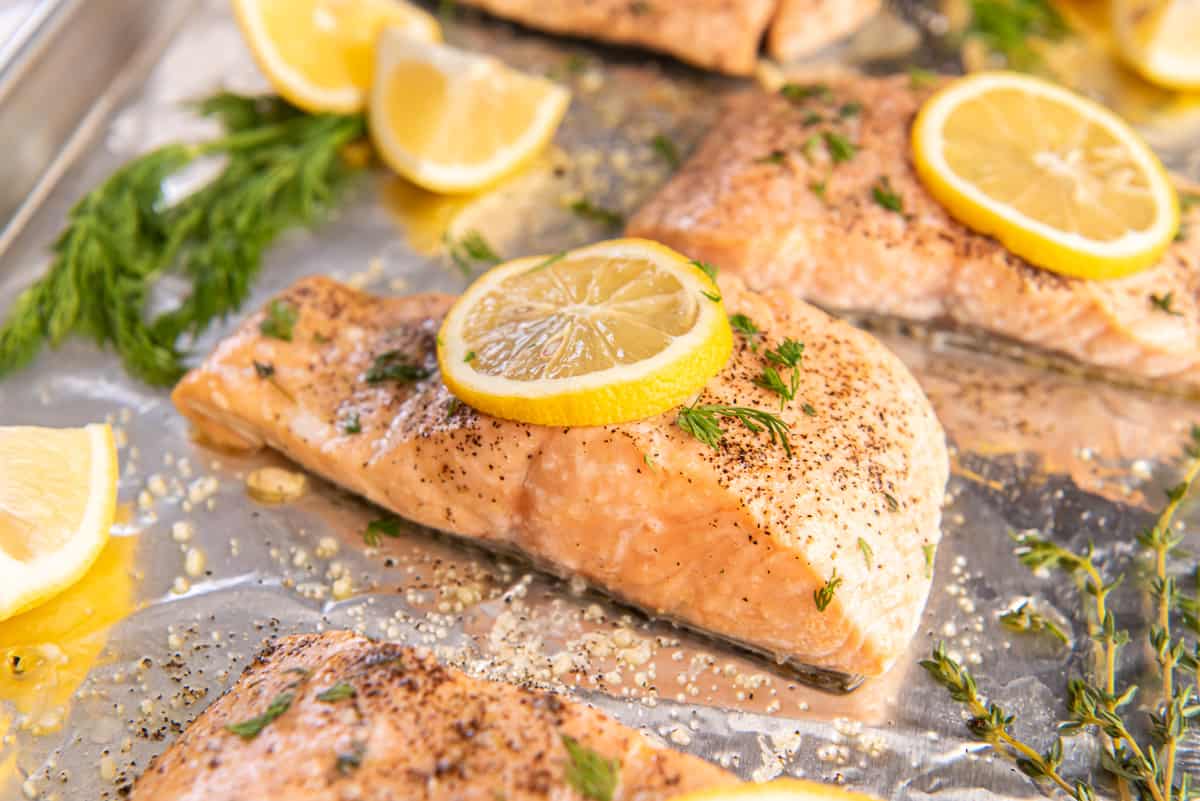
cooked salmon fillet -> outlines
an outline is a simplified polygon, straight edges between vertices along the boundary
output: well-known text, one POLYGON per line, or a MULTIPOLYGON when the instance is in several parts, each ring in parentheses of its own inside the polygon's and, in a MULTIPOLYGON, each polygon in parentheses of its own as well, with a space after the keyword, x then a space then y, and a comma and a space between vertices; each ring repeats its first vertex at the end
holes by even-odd
POLYGON ((859 311, 986 331, 1145 383, 1193 392, 1200 386, 1200 208, 1192 209, 1183 234, 1157 266, 1121 280, 1100 281, 1066 278, 1031 266, 989 237, 977 234, 952 219, 921 185, 910 161, 909 128, 928 91, 914 88, 907 76, 876 78, 846 76, 808 87, 793 85, 789 97, 752 90, 731 97, 719 121, 684 167, 629 221, 629 234, 654 239, 740 276, 754 289, 782 288, 829 309, 859 311), (876 188, 892 191, 904 207, 898 213, 876 199, 876 188), (842 142, 854 144, 857 151, 838 164, 832 154, 847 155, 842 142), (1169 313, 1154 302, 1170 297, 1169 313))
POLYGON ((596 39, 612 43, 635 45, 667 53, 693 65, 737 75, 753 73, 762 36, 776 6, 777 0, 598 0, 463 0, 464 4, 478 7, 498 16, 552 32, 596 39))
POLYGON ((232 688, 200 715, 133 786, 135 801, 367 801, 389 799, 479 801, 548 799, 580 801, 585 798, 567 775, 573 762, 564 737, 607 760, 620 760, 613 801, 659 801, 681 792, 737 782, 734 776, 695 757, 656 746, 643 735, 582 704, 545 692, 477 679, 439 664, 426 653, 344 631, 286 637, 270 643, 232 688), (290 705, 250 740, 225 728, 259 717, 280 697, 291 696, 290 705), (334 700, 320 699, 335 687, 334 700))
MULTIPOLYGON (((256 314, 178 385, 172 399, 204 439, 239 448, 273 447, 313 471, 410 520, 509 550, 516 548, 556 573, 580 577, 656 616, 664 617, 800 664, 851 674, 879 675, 902 654, 918 622, 930 585, 925 549, 938 543, 941 506, 948 469, 943 434, 924 395, 904 366, 873 337, 781 292, 768 296, 747 292, 735 278, 722 284, 727 309, 749 315, 766 334, 762 347, 791 336, 805 345, 798 399, 779 412, 788 425, 792 457, 763 435, 730 423, 721 449, 708 448, 676 426, 674 412, 636 423, 590 428, 550 428, 494 419, 457 405, 436 374, 435 333, 453 298, 439 293, 380 299, 319 278, 303 280, 280 298, 299 313, 291 342, 262 335, 256 314), (430 370, 424 381, 368 383, 364 376, 381 355, 430 370), (841 581, 823 613, 813 596, 836 575, 841 581), (344 421, 354 418, 360 433, 345 433, 344 421)), ((764 360, 743 341, 724 370, 702 392, 699 401, 779 410, 779 397, 753 384, 764 360)))
POLYGON ((768 50, 771 56, 782 61, 793 60, 809 54, 834 41, 853 32, 881 9, 882 0, 780 0, 778 10, 771 26, 768 38, 768 50))

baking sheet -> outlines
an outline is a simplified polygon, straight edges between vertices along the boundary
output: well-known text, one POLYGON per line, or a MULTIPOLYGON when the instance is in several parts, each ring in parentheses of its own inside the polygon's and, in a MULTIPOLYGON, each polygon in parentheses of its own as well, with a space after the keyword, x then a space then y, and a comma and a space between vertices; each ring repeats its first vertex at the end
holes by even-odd
MULTIPOLYGON (((347 626, 373 636, 435 648, 441 658, 483 676, 559 686, 678 747, 727 766, 749 780, 788 775, 822 779, 896 799, 1032 798, 1036 788, 967 735, 960 710, 915 665, 941 639, 1018 718, 1017 732, 1049 733, 1059 715, 1065 680, 1085 667, 1090 656, 1073 586, 1030 576, 1011 555, 1010 531, 1035 528, 1078 548, 1095 538, 1106 566, 1127 565, 1138 532, 1173 476, 1170 463, 1199 409, 1185 401, 1101 385, 956 348, 936 337, 887 337, 933 399, 953 446, 954 467, 931 599, 910 654, 890 674, 844 696, 800 686, 780 667, 642 617, 589 591, 415 527, 377 549, 366 548, 361 535, 375 511, 318 480, 297 502, 267 508, 246 496, 245 477, 263 465, 287 465, 274 456, 236 457, 197 447, 164 393, 128 380, 114 357, 76 339, 0 386, 0 424, 75 425, 109 418, 120 432, 124 518, 118 542, 131 556, 114 564, 137 610, 92 643, 100 654, 56 726, 56 703, 12 724, 0 747, 0 798, 114 799, 207 703, 229 685, 266 636, 347 626), (997 614, 1030 596, 1077 635, 1071 649, 999 628, 997 614)), ((737 84, 637 53, 557 40, 461 11, 447 27, 448 40, 569 82, 575 101, 550 153, 522 175, 480 199, 441 200, 381 174, 365 179, 333 220, 312 233, 291 232, 271 251, 251 305, 308 274, 330 273, 380 293, 461 289, 466 281, 437 249, 442 229, 478 229, 506 257, 556 251, 612 233, 574 218, 564 207, 577 196, 629 212, 668 176, 650 141, 662 132, 687 152, 715 112, 712 95, 737 84)), ((118 165, 155 144, 212 133, 181 104, 220 88, 265 90, 224 2, 198 2, 162 56, 0 258, 0 306, 8 303, 46 265, 46 250, 70 203, 118 165)), ((1141 644, 1144 608, 1129 594, 1118 612, 1141 644)), ((866 64, 876 69, 945 55, 932 46, 866 64)), ((1180 752, 1181 769, 1200 773, 1200 741, 1193 730, 1180 752)), ((1078 739, 1068 760, 1069 772, 1095 760, 1087 739, 1078 739)), ((831 58, 855 60, 879 51, 854 41, 831 58)), ((231 319, 194 344, 200 355, 237 323, 231 319)), ((928 22, 928 7, 904 3, 894 13, 928 22)))

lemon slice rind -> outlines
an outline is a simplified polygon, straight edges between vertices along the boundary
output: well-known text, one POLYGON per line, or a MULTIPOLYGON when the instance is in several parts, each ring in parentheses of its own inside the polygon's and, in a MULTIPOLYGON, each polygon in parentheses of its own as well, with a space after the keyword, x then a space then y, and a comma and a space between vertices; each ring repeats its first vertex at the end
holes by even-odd
POLYGON ((551 269, 545 256, 524 258, 491 269, 463 294, 445 318, 439 335, 438 358, 444 382, 453 394, 468 405, 493 416, 544 425, 584 426, 612 424, 647 418, 681 405, 695 395, 725 364, 732 350, 732 336, 724 309, 715 285, 706 275, 680 255, 661 245, 643 239, 612 240, 572 251, 560 261, 591 258, 652 260, 658 269, 669 269, 695 300, 697 313, 693 326, 649 358, 572 377, 523 380, 475 371, 466 359, 472 345, 462 333, 471 311, 483 298, 512 277, 535 269, 551 269))
POLYGON ((835 786, 804 780, 787 778, 761 783, 745 783, 714 787, 673 797, 668 801, 876 801, 873 797, 835 786))
MULTIPOLYGON (((396 30, 385 29, 381 34, 376 57, 376 71, 368 105, 371 136, 384 161, 398 173, 426 189, 447 194, 473 192, 491 185, 513 172, 537 154, 554 135, 569 105, 570 92, 550 80, 512 70, 493 58, 464 51, 440 44, 417 41, 396 30), (508 82, 522 82, 529 86, 537 86, 544 96, 519 136, 490 153, 488 159, 473 163, 455 161, 443 162, 403 145, 390 130, 388 95, 396 66, 405 61, 428 64, 448 81, 450 97, 463 98, 466 82, 487 78, 496 87, 508 82)), ((481 115, 480 124, 486 124, 486 115, 481 115)))
POLYGON ((118 469, 115 445, 111 428, 106 425, 95 424, 84 428, 90 453, 88 495, 73 536, 59 548, 37 555, 29 561, 22 561, 0 551, 0 620, 4 620, 41 604, 69 587, 82 577, 98 558, 108 540, 115 513, 118 469))
POLYGON ((1200 6, 1187 7, 1186 2, 1174 2, 1157 9, 1148 9, 1146 0, 1116 0, 1112 9, 1113 30, 1118 50, 1125 62, 1149 81, 1167 88, 1186 91, 1200 89, 1200 52, 1194 46, 1200 39, 1200 6), (1138 19, 1145 19, 1142 25, 1153 26, 1153 30, 1139 30, 1138 19))
POLYGON ((1156 263, 1175 236, 1179 221, 1178 203, 1169 178, 1154 152, 1125 124, 1103 106, 1056 85, 1029 76, 1006 72, 979 73, 953 82, 931 97, 920 110, 913 127, 913 153, 916 170, 926 188, 952 215, 976 231, 994 236, 1013 252, 1035 265, 1068 276, 1097 279, 1117 278, 1144 269, 1156 263), (1048 225, 987 194, 957 174, 945 159, 942 132, 950 114, 964 101, 993 89, 1016 89, 1037 94, 1070 107, 1117 138, 1148 181, 1156 209, 1153 226, 1139 231, 1127 231, 1118 238, 1098 241, 1048 225))

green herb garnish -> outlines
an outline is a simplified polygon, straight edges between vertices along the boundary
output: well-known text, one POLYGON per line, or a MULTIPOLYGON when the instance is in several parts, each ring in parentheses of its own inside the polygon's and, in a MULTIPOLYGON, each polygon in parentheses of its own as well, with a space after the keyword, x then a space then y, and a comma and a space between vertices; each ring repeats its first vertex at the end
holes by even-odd
POLYGON ((837 574, 836 567, 830 577, 822 587, 813 592, 814 601, 818 611, 824 612, 831 602, 838 587, 843 583, 843 579, 837 574))
POLYGON ((690 264, 704 273, 711 281, 715 282, 719 271, 717 267, 709 263, 699 260, 691 260, 690 264))
POLYGON ((779 89, 779 94, 793 102, 803 102, 813 98, 825 98, 829 96, 830 90, 826 84, 801 84, 788 82, 779 89))
POLYGON ((873 561, 873 551, 870 545, 864 538, 860 536, 857 541, 858 547, 861 552, 869 569, 873 561))
POLYGON ((276 299, 269 304, 264 318, 260 324, 260 332, 265 336, 291 342, 293 337, 293 330, 298 318, 298 311, 296 307, 288 302, 276 299))
POLYGON ((971 18, 966 35, 977 37, 991 50, 1003 55, 1011 67, 1018 69, 1029 69, 1041 63, 1041 57, 1030 45, 1031 39, 1059 40, 1069 31, 1066 22, 1050 0, 970 0, 971 18))
POLYGON ((569 760, 566 767, 566 780, 576 792, 592 801, 612 801, 614 793, 619 781, 620 760, 608 759, 569 736, 564 734, 561 738, 568 753, 569 760))
POLYGON ((822 134, 829 155, 834 163, 842 163, 853 159, 857 151, 857 147, 842 135, 831 131, 827 131, 822 134))
POLYGON ((603 224, 612 228, 620 228, 624 223, 624 216, 616 211, 601 207, 584 198, 577 200, 570 205, 570 209, 576 216, 603 224))
POLYGON ((702 290, 700 294, 709 300, 715 303, 720 301, 723 299, 719 293, 715 293, 702 290))
POLYGON ((935 84, 938 78, 938 74, 930 70, 914 66, 908 68, 908 75, 911 89, 922 89, 927 88, 935 84))
POLYGON ((387 516, 370 521, 363 536, 365 542, 368 546, 375 547, 379 546, 381 542, 381 536, 392 538, 399 538, 401 531, 401 520, 395 516, 387 516))
POLYGON ((755 163, 762 164, 783 165, 786 161, 786 153, 782 150, 773 150, 772 152, 765 156, 759 158, 755 160, 755 163))
POLYGON ((823 180, 821 181, 812 181, 808 184, 808 188, 820 199, 824 201, 826 197, 827 185, 827 181, 823 180))
POLYGON ((358 412, 352 412, 343 419, 340 425, 341 431, 346 434, 360 434, 362 429, 358 412))
POLYGON ((804 414, 811 417, 816 415, 816 410, 811 404, 807 402, 803 404, 801 408, 804 414))
POLYGON ((1173 308, 1173 292, 1170 291, 1162 295, 1152 294, 1148 297, 1151 305, 1161 311, 1174 316, 1183 316, 1182 313, 1173 308))
POLYGON ((932 544, 924 544, 922 548, 925 564, 925 578, 931 578, 934 571, 936 552, 936 545, 932 544))
POLYGON ((423 367, 409 363, 404 360, 404 354, 397 350, 385 352, 374 359, 371 366, 364 375, 364 379, 369 383, 374 384, 388 381, 413 382, 425 379, 431 375, 431 371, 423 367))
MULTIPOLYGON (((1154 609, 1147 642, 1157 670, 1154 700, 1142 699, 1138 708, 1148 707, 1149 731, 1128 722, 1126 710, 1139 690, 1136 685, 1119 686, 1118 654, 1130 639, 1128 631, 1119 627, 1109 597, 1122 584, 1123 574, 1106 581, 1097 562, 1093 545, 1079 553, 1032 533, 1014 535, 1017 557, 1029 569, 1058 571, 1074 578, 1082 591, 1084 608, 1089 614, 1089 635, 1098 653, 1094 675, 1071 679, 1066 686, 1067 720, 1057 727, 1057 735, 1049 749, 1042 753, 1010 730, 1016 716, 982 697, 971 674, 948 655, 942 643, 936 645, 930 658, 920 663, 929 675, 970 712, 969 731, 1039 784, 1051 784, 1071 799, 1094 801, 1096 790, 1090 782, 1068 780, 1061 772, 1064 759, 1064 738, 1093 728, 1101 733, 1099 766, 1116 784, 1115 797, 1178 801, 1194 798, 1192 779, 1185 771, 1177 776, 1179 744, 1200 712, 1200 689, 1195 678, 1200 665, 1200 646, 1188 653, 1185 635, 1172 631, 1176 619, 1194 636, 1200 634, 1200 598, 1183 592, 1170 562, 1184 539, 1174 526, 1175 515, 1200 473, 1200 427, 1193 427, 1185 452, 1188 458, 1181 482, 1167 490, 1167 502, 1154 524, 1137 537, 1150 570, 1149 590, 1154 609)), ((1019 607, 1001 618, 1009 628, 1037 630, 1032 611, 1019 607)))
POLYGON ((839 117, 844 118, 849 118, 858 116, 862 111, 863 107, 861 103, 856 101, 852 101, 843 104, 839 109, 839 117))
POLYGON ((665 135, 660 133, 655 136, 652 140, 651 145, 656 154, 672 169, 676 169, 680 164, 680 159, 677 148, 674 142, 665 135))
POLYGON ((872 197, 876 204, 890 211, 901 214, 903 213, 903 201, 899 194, 893 190, 888 176, 882 176, 872 188, 872 197))
POLYGON ((237 309, 247 295, 268 246, 286 229, 315 224, 335 202, 357 168, 342 158, 342 148, 366 132, 362 116, 309 115, 274 97, 245 97, 222 92, 198 105, 201 113, 221 119, 226 135, 205 142, 169 144, 127 163, 79 201, 71 211, 46 275, 19 295, 0 331, 0 377, 30 363, 45 342, 55 347, 73 333, 115 348, 129 373, 152 385, 171 385, 185 372, 180 337, 201 333, 213 321, 237 309), (205 156, 225 159, 218 175, 208 183, 176 202, 167 202, 162 191, 166 180, 205 156), (167 273, 185 277, 191 293, 170 312, 148 317, 152 288, 167 273))
POLYGON ((345 682, 338 682, 316 696, 316 700, 327 703, 332 703, 351 698, 356 696, 356 689, 351 685, 345 682))
POLYGON ((1046 631, 1064 644, 1069 644, 1069 637, 1061 628, 1038 612, 1032 607, 1028 601, 1023 601, 1016 607, 1000 615, 999 620, 1000 624, 1011 631, 1036 633, 1046 631))
POLYGON ((464 357, 464 363, 469 363, 475 360, 477 356, 475 351, 472 350, 467 352, 464 357))
POLYGON ((698 405, 694 404, 680 409, 675 423, 687 433, 715 450, 719 450, 725 432, 720 423, 720 418, 737 420, 753 433, 768 432, 772 444, 779 443, 790 458, 792 453, 787 436, 789 425, 776 415, 757 409, 719 404, 698 405))
POLYGON ((900 510, 900 502, 891 494, 884 491, 883 495, 889 510, 894 513, 900 510))
POLYGON ((273 378, 276 371, 273 364, 253 361, 253 366, 256 374, 259 378, 264 380, 273 378))
POLYGON ((804 344, 790 338, 785 338, 776 348, 766 351, 765 356, 768 361, 781 366, 791 368, 798 367, 802 359, 804 348, 804 344))
POLYGON ((443 235, 443 243, 452 261, 465 276, 470 277, 474 272, 474 268, 479 265, 489 266, 502 260, 501 256, 495 251, 479 231, 473 229, 466 232, 456 241, 452 240, 448 232, 443 235))
POLYGON ((729 315, 729 322, 733 330, 745 338, 749 342, 752 352, 757 352, 758 340, 762 333, 760 328, 746 315, 742 313, 729 315))
POLYGON ((257 716, 238 723, 226 725, 227 730, 247 740, 251 740, 258 736, 265 728, 282 715, 289 709, 294 699, 293 693, 286 692, 278 695, 274 698, 263 713, 257 716))
POLYGON ((569 254, 565 251, 548 256, 539 263, 527 270, 525 274, 541 271, 562 260, 569 254))
POLYGON ((794 400, 799 387, 800 380, 799 365, 801 361, 804 345, 787 337, 778 347, 766 351, 764 355, 769 363, 755 380, 755 384, 779 395, 781 399, 781 409, 786 402, 794 400), (790 378, 786 383, 777 368, 791 369, 790 378))
POLYGON ((358 769, 361 765, 366 752, 366 746, 362 743, 358 743, 353 746, 352 750, 338 753, 335 762, 335 767, 339 774, 343 775, 347 775, 358 769))

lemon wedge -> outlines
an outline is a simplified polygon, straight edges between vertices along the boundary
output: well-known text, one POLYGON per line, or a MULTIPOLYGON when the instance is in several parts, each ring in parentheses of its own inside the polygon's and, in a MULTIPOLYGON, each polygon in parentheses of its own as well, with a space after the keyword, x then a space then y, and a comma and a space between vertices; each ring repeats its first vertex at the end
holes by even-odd
POLYGON ((311 112, 351 113, 362 109, 371 80, 375 45, 381 30, 386 27, 404 35, 425 41, 441 41, 440 26, 431 14, 402 0, 233 0, 233 7, 244 36, 257 62, 277 92, 293 104, 311 112))
POLYGON ((1057 85, 1027 75, 1005 72, 985 72, 959 79, 933 95, 921 109, 913 126, 912 143, 915 168, 926 188, 957 219, 977 231, 995 236, 1010 250, 1036 266, 1068 276, 1092 279, 1117 278, 1155 264, 1176 235, 1179 219, 1177 197, 1158 158, 1130 127, 1107 109, 1057 85))
POLYGON ((495 59, 413 39, 397 29, 383 32, 377 51, 375 77, 369 102, 369 126, 372 139, 385 162, 403 176, 426 189, 446 193, 472 192, 493 183, 535 156, 553 136, 569 103, 569 93, 554 82, 510 69, 495 59))
POLYGON ((670 801, 876 801, 872 797, 833 786, 809 781, 792 779, 780 779, 763 783, 748 783, 717 787, 673 797, 670 801))
POLYGON ((1134 69, 1151 82, 1169 88, 1184 90, 1200 88, 1200 3, 1194 0, 1112 0, 1112 29, 1122 58, 1134 69))
POLYGON ((684 403, 725 366, 732 349, 732 334, 717 287, 701 267, 664 246, 646 240, 624 239, 604 242, 554 256, 524 258, 498 266, 478 278, 450 309, 441 328, 437 353, 444 383, 456 397, 474 408, 497 417, 545 425, 588 427, 651 417, 684 403))
POLYGON ((36 606, 71 586, 91 567, 108 541, 115 512, 118 473, 116 451, 111 429, 106 425, 93 425, 77 429, 56 429, 25 427, 0 427, 0 621, 36 606))

